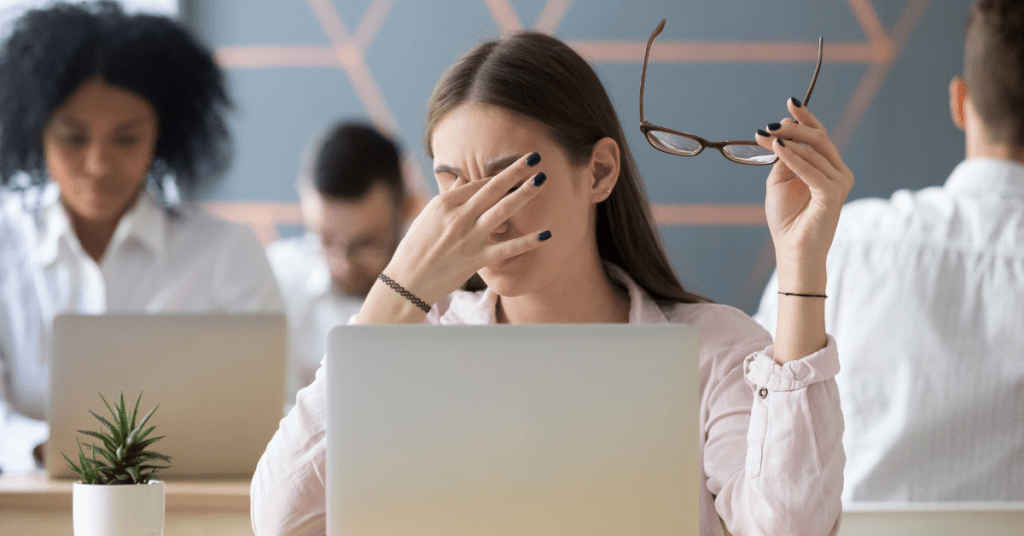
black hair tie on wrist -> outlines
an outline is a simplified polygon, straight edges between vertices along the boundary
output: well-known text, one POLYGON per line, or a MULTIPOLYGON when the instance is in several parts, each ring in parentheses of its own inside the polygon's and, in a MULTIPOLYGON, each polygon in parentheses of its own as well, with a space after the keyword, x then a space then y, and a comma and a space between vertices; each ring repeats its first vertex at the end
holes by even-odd
POLYGON ((399 284, 394 280, 383 273, 383 272, 379 274, 379 279, 402 296, 410 301, 424 312, 429 313, 432 307, 399 284))
POLYGON ((777 293, 781 295, 792 296, 804 297, 821 298, 827 298, 827 295, 823 294, 812 294, 796 293, 784 292, 780 291, 777 293))

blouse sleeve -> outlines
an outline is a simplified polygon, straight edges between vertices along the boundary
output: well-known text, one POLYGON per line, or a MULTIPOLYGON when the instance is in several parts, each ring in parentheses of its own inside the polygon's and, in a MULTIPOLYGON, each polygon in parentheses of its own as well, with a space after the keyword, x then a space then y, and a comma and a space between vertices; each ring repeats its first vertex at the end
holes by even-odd
POLYGON ((252 526, 255 536, 281 535, 300 536, 326 534, 326 384, 324 368, 321 364, 312 383, 298 392, 296 403, 281 422, 279 428, 269 443, 258 464, 252 480, 250 493, 252 526))
POLYGON ((819 536, 838 533, 845 457, 842 441, 844 427, 835 376, 840 370, 835 340, 829 335, 826 347, 799 360, 780 365, 773 360, 773 346, 764 347, 764 339, 752 340, 723 351, 720 357, 725 366, 716 367, 705 397, 707 416, 705 428, 704 466, 709 490, 715 497, 715 508, 728 529, 735 534, 779 534, 819 536))

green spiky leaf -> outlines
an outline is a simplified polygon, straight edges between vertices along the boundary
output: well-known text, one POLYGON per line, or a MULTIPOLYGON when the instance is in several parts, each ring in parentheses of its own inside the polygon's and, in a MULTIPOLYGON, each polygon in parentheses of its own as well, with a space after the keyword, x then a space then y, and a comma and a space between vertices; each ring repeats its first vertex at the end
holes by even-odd
POLYGON ((169 468, 170 457, 146 449, 164 436, 149 438, 156 426, 144 427, 159 406, 152 408, 136 426, 141 399, 141 391, 130 412, 123 391, 113 407, 100 392, 99 396, 112 416, 108 419, 88 410, 105 428, 99 431, 79 430, 81 434, 100 440, 100 446, 93 443, 87 445, 92 452, 91 458, 87 456, 82 443, 78 441, 79 455, 77 464, 61 453, 73 471, 87 484, 139 484, 148 482, 158 470, 169 468), (166 464, 153 463, 155 460, 166 464))
POLYGON ((134 430, 136 427, 135 423, 139 405, 142 397, 142 392, 140 392, 133 409, 131 418, 129 428, 134 430))

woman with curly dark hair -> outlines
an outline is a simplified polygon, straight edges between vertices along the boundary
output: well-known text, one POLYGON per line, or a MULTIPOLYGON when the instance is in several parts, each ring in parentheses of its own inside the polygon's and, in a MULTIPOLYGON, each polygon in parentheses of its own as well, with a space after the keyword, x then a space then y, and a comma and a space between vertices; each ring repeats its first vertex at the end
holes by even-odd
POLYGON ((226 168, 230 146, 223 112, 230 106, 222 75, 209 52, 180 23, 163 16, 124 13, 113 1, 74 5, 58 4, 23 14, 0 49, 0 186, 4 187, 0 203, 0 391, 10 409, 41 420, 48 389, 48 343, 53 317, 62 312, 89 313, 124 312, 281 311, 280 295, 259 242, 248 228, 215 219, 190 204, 176 202, 178 187, 188 196, 226 168))

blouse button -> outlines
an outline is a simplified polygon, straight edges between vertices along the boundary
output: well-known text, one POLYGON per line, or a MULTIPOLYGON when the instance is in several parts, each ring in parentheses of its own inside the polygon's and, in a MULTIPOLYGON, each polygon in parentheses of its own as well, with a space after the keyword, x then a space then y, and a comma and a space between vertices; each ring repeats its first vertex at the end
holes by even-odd
POLYGON ((758 393, 761 399, 766 399, 768 395, 768 391, 766 387, 762 387, 759 391, 758 393))

